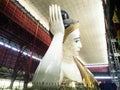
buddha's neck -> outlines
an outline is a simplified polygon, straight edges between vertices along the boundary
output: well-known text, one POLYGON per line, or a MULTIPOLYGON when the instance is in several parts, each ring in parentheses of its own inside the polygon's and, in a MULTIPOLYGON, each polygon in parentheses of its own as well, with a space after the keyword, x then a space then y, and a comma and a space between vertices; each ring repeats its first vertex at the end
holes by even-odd
POLYGON ((63 52, 63 61, 69 63, 73 63, 74 62, 73 57, 75 57, 75 55, 73 55, 69 52, 63 52))
POLYGON ((68 63, 73 62, 73 57, 71 56, 63 56, 63 60, 66 62, 70 62, 68 63))

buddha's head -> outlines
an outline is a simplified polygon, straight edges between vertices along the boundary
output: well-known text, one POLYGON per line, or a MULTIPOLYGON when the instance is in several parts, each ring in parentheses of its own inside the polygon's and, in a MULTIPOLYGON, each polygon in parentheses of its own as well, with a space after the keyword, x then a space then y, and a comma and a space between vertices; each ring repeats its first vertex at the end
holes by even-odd
POLYGON ((71 54, 72 55, 76 55, 80 50, 81 47, 82 49, 81 39, 80 41, 80 36, 79 23, 69 18, 69 17, 66 11, 62 11, 62 16, 65 28, 65 32, 63 44, 63 50, 67 53, 71 54))

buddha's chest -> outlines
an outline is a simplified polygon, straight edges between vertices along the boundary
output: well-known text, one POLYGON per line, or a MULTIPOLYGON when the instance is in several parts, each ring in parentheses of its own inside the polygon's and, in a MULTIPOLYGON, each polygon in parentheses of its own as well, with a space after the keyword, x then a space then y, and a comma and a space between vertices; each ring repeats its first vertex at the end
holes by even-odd
POLYGON ((81 73, 78 68, 76 64, 74 63, 69 63, 63 62, 62 65, 62 69, 64 77, 66 77, 71 80, 76 81, 81 83, 82 82, 82 78, 81 73))

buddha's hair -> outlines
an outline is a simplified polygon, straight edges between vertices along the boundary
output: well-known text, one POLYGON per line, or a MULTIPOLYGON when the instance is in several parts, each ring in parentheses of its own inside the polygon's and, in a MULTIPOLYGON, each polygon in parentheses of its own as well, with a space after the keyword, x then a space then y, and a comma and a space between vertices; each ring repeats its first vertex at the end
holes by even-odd
POLYGON ((77 30, 75 29, 79 27, 79 23, 78 22, 74 20, 69 18, 69 16, 67 12, 63 10, 61 10, 62 17, 65 29, 65 33, 63 42, 63 44, 69 34, 75 30, 77 30))
POLYGON ((71 25, 76 23, 76 21, 72 19, 70 19, 68 14, 65 10, 61 10, 62 17, 65 29, 71 25))

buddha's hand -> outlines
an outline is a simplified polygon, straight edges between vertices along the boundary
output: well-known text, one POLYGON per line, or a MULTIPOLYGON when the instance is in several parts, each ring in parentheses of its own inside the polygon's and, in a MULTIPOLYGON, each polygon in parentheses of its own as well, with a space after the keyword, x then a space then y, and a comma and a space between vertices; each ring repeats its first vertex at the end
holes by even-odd
POLYGON ((59 33, 60 33, 64 35, 64 26, 62 18, 60 6, 56 5, 57 4, 53 5, 53 4, 50 6, 49 7, 50 21, 49 26, 50 24, 50 30, 53 35, 55 35, 59 33))

